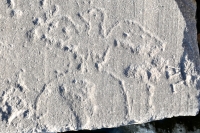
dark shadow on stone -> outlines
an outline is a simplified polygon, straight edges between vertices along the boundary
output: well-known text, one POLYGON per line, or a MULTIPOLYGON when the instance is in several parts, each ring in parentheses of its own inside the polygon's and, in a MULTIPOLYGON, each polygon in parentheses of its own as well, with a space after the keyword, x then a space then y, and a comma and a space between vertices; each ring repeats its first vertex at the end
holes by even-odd
POLYGON ((196 129, 200 129, 200 114, 196 115, 198 116, 184 116, 176 117, 168 118, 163 120, 152 122, 149 123, 154 126, 157 132, 158 132, 160 128, 163 131, 169 132, 171 133, 177 123, 178 124, 183 125, 185 127, 186 131, 194 131, 196 129))

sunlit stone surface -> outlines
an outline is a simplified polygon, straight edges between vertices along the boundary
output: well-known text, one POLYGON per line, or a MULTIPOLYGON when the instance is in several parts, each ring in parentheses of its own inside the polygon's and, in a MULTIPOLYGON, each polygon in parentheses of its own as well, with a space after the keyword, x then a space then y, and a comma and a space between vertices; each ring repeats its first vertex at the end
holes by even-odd
POLYGON ((198 50, 196 36, 196 25, 195 16, 196 6, 194 0, 112 0, 70 0, 24 0, 4 0, 0 5, 0 103, 0 132, 49 132, 88 129, 94 129, 140 123, 167 118, 174 116, 197 115, 199 108, 199 97, 200 81, 198 72, 199 68, 198 50))

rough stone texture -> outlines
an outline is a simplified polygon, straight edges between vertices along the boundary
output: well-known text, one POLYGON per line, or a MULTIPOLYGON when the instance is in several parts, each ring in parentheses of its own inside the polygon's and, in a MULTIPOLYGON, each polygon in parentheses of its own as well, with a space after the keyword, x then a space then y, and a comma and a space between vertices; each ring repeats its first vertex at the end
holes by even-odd
POLYGON ((0 132, 34 132, 61 131, 85 129, 92 129, 148 122, 174 116, 196 115, 199 109, 199 91, 200 87, 198 50, 197 43, 195 15, 196 6, 193 0, 112 0, 75 0, 71 1, 67 0, 3 0, 0 4, 0 84, 0 115, 1 119, 0 124, 0 132))

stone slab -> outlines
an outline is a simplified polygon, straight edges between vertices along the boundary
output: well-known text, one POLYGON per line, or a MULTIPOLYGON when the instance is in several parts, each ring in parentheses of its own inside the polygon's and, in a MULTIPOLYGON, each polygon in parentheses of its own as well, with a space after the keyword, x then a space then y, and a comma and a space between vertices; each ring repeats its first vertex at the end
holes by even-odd
POLYGON ((87 129, 93 129, 142 123, 176 116, 197 115, 199 108, 199 91, 200 87, 199 68, 199 53, 197 44, 195 12, 197 7, 193 0, 169 0, 165 1, 155 0, 101 0, 97 1, 93 0, 76 0, 72 1, 66 0, 4 0, 0 5, 0 84, 0 132, 50 132, 87 129))

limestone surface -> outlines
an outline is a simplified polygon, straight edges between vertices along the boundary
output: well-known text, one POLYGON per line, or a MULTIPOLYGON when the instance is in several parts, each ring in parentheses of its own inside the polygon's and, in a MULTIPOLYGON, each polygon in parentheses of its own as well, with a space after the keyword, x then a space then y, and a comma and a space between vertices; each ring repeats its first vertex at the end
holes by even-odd
POLYGON ((74 130, 89 129, 93 129, 141 123, 177 116, 196 115, 199 109, 199 95, 200 85, 199 68, 200 64, 197 44, 195 12, 197 7, 193 0, 83 0, 3 0, 0 4, 0 100, 0 132, 50 132, 74 130))

